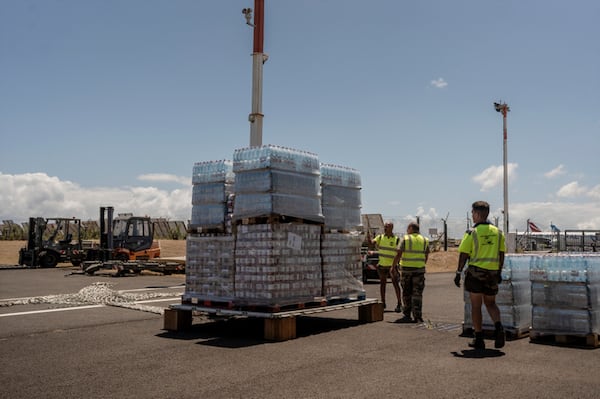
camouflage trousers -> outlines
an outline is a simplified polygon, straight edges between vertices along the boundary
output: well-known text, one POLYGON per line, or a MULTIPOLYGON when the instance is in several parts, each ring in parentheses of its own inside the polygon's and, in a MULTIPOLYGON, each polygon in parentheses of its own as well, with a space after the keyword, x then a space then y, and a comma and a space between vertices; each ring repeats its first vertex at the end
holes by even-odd
POLYGON ((422 298, 425 285, 425 269, 417 269, 415 272, 414 268, 401 268, 401 277, 400 281, 402 290, 402 296, 403 306, 402 310, 404 315, 408 317, 412 315, 414 319, 422 319, 422 298))

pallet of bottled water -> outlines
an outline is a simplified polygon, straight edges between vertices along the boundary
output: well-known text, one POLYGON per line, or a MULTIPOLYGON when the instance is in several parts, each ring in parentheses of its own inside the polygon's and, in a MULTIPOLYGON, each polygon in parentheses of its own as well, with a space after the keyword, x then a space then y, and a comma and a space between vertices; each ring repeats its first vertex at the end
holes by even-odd
POLYGON ((234 190, 236 195, 233 219, 237 221, 244 219, 278 215, 287 216, 322 223, 323 219, 321 204, 320 175, 320 164, 316 155, 308 152, 272 145, 266 145, 261 147, 254 147, 235 150, 233 158, 233 170, 235 174, 234 190))
POLYGON ((273 145, 265 145, 260 147, 251 147, 238 149, 234 150, 233 159, 233 172, 236 173, 244 171, 262 169, 271 169, 292 171, 301 173, 318 175, 320 166, 318 156, 310 152, 273 145))
POLYGON ((198 162, 194 164, 192 175, 192 210, 190 224, 190 229, 194 231, 205 231, 217 228, 222 231, 229 230, 231 221, 233 186, 234 181, 233 162, 228 160, 198 162))
POLYGON ((361 179, 360 174, 357 170, 347 167, 336 165, 322 163, 320 167, 321 181, 321 192, 322 208, 324 219, 324 225, 326 230, 334 230, 349 231, 358 230, 362 224, 361 215, 361 179))
POLYGON ((594 342, 596 347, 600 330, 600 255, 582 254, 562 254, 538 256, 533 257, 530 269, 530 277, 532 285, 532 340, 541 340, 547 335, 557 340, 567 340, 571 337, 588 337, 587 342, 594 342))
POLYGON ((235 267, 235 297, 238 304, 269 306, 284 305, 313 301, 317 297, 322 297, 322 274, 320 249, 321 243, 321 229, 318 225, 285 223, 286 224, 262 224, 240 225, 237 230, 234 255, 235 267))
POLYGON ((202 236, 190 234, 186 240, 186 278, 185 291, 182 297, 182 303, 197 301, 228 302, 235 298, 234 283, 234 253, 235 241, 233 235, 211 236, 202 236))
POLYGON ((340 232, 325 232, 322 237, 321 246, 321 250, 323 281, 323 295, 329 299, 353 297, 358 298, 366 295, 362 281, 361 245, 364 240, 364 234, 357 232, 344 233, 340 232))

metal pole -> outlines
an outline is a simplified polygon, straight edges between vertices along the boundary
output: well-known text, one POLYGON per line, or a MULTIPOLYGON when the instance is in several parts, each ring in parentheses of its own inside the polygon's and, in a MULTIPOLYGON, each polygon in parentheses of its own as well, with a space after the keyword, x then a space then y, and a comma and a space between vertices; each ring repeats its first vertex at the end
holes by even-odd
POLYGON ((263 124, 262 103, 262 91, 263 65, 266 61, 268 57, 263 53, 264 35, 264 0, 255 0, 254 17, 253 58, 252 95, 252 111, 249 116, 249 120, 251 125, 250 138, 250 147, 255 147, 262 146, 262 128, 263 124))
POLYGON ((508 179, 507 156, 507 114, 510 110, 509 106, 505 103, 494 103, 495 108, 497 112, 501 112, 503 117, 503 186, 504 208, 503 212, 504 216, 504 233, 508 235, 509 229, 509 218, 508 195, 508 179))
POLYGON ((503 175, 504 197, 504 231, 507 235, 509 231, 509 216, 508 193, 508 180, 507 157, 507 111, 508 107, 504 106, 502 111, 503 117, 503 175))
POLYGON ((444 250, 446 253, 448 249, 448 245, 447 228, 447 219, 444 219, 444 250))

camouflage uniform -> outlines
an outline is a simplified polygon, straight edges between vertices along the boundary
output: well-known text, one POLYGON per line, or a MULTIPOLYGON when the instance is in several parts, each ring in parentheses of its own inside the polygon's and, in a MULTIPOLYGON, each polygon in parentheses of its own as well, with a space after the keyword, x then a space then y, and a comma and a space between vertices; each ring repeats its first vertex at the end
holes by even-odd
POLYGON ((401 267, 401 281, 403 304, 403 308, 402 310, 405 317, 410 317, 412 313, 414 319, 417 320, 422 319, 422 299, 425 286, 425 269, 421 268, 401 267))

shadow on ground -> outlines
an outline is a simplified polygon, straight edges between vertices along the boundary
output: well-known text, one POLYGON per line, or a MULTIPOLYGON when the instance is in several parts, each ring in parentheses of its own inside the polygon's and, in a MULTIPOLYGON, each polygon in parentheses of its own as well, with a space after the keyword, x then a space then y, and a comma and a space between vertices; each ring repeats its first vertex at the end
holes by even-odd
POLYGON ((458 352, 455 351, 451 352, 452 355, 459 358, 467 358, 476 359, 487 358, 500 357, 505 355, 505 353, 501 351, 494 349, 485 349, 481 350, 471 349, 469 350, 462 350, 458 352))
MULTIPOLYGON (((251 346, 274 342, 264 339, 264 319, 258 318, 233 317, 218 319, 204 320, 200 323, 192 325, 191 329, 177 332, 167 331, 157 334, 158 337, 182 340, 199 340, 198 344, 228 348, 237 348, 251 346)), ((296 339, 309 336, 357 326, 361 323, 356 320, 305 316, 298 316, 296 320, 296 339)))

